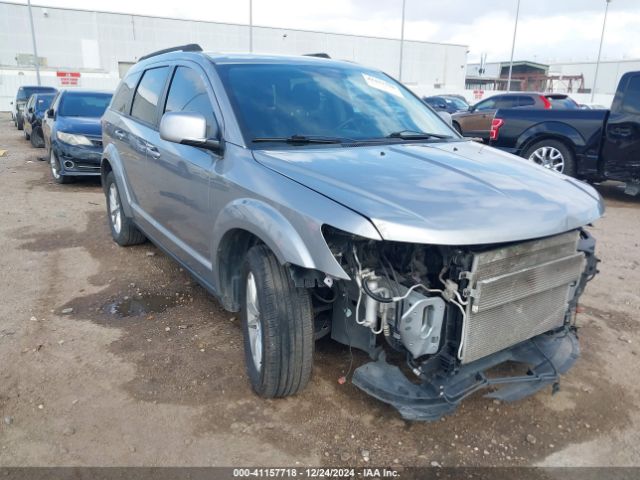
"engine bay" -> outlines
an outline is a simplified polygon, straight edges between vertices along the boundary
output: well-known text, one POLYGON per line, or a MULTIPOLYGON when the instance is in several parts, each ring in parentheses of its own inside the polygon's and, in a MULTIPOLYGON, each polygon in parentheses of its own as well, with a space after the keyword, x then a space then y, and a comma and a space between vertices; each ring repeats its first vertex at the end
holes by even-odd
MULTIPOLYGON (((583 229, 541 239, 497 245, 443 246, 371 241, 328 228, 323 233, 335 257, 351 277, 351 281, 334 281, 325 277, 322 287, 313 291, 321 327, 316 337, 330 334, 333 339, 366 352, 378 364, 386 364, 388 358, 402 358, 414 377, 412 381, 431 387, 445 378, 451 378, 463 372, 470 378, 477 377, 486 365, 509 352, 522 351, 524 343, 546 336, 575 334, 574 320, 577 301, 586 284, 596 274, 595 240, 583 229)), ((527 353, 523 361, 538 362, 536 350, 544 351, 536 342, 537 347, 527 353)), ((541 364, 554 352, 550 350, 542 358, 541 364)), ((549 384, 534 376, 529 380, 549 384)), ((396 361, 396 367, 408 368, 396 361)), ((559 380, 554 373, 553 382, 559 380)))

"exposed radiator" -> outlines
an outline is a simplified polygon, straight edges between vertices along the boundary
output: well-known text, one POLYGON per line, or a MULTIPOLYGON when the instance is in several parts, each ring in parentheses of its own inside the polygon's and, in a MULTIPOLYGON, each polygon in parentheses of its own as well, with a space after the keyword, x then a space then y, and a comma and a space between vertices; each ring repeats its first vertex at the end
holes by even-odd
POLYGON ((577 250, 579 231, 574 231, 549 238, 526 242, 502 248, 475 254, 471 272, 467 275, 469 280, 470 300, 466 310, 466 321, 463 329, 461 359, 462 363, 468 363, 509 347, 537 335, 562 325, 570 298, 585 266, 585 255, 577 250))

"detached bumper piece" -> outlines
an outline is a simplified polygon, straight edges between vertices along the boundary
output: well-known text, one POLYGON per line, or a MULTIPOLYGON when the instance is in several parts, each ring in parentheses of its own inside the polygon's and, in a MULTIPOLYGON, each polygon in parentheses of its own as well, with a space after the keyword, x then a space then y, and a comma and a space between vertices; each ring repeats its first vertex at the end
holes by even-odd
POLYGON ((574 330, 565 329, 554 334, 542 334, 507 349, 462 366, 454 375, 446 376, 420 384, 413 383, 403 374, 399 368, 386 362, 383 355, 378 361, 366 364, 355 370, 352 381, 357 387, 379 400, 395 407, 405 420, 434 421, 445 415, 453 412, 461 401, 478 390, 498 387, 485 396, 509 402, 516 401, 535 393, 544 387, 558 382, 559 376, 571 368, 579 356, 579 343, 574 330), (488 377, 487 370, 509 361, 527 365, 530 369, 525 376, 488 377))

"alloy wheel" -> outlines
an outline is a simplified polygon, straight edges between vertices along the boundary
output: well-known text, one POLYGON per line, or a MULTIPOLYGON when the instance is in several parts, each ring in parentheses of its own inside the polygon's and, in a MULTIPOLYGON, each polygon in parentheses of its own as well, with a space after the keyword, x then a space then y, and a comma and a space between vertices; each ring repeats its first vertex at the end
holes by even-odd
POLYGON ((111 223, 114 230, 116 234, 120 233, 122 224, 121 211, 118 192, 117 188, 115 183, 111 183, 109 190, 109 211, 111 223))
POLYGON ((59 171, 59 165, 54 153, 51 149, 50 156, 50 166, 53 177, 57 180, 61 177, 61 175, 59 171))
POLYGON ((259 307, 256 282, 253 273, 249 272, 246 285, 246 309, 250 348, 254 366, 259 373, 262 365, 262 328, 259 307))
POLYGON ((564 170, 565 161, 564 157, 560 151, 554 147, 548 146, 544 146, 537 149, 530 155, 529 160, 530 160, 546 168, 562 173, 564 170))

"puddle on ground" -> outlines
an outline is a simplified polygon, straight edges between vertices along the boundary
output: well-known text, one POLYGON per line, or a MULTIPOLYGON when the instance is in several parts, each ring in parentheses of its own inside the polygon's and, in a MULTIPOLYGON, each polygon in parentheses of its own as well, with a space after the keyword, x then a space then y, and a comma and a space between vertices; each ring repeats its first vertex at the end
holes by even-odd
POLYGON ((149 294, 130 297, 127 296, 118 301, 106 304, 103 308, 103 311, 112 315, 122 318, 154 313, 160 313, 176 305, 178 298, 164 295, 154 294, 149 294))

